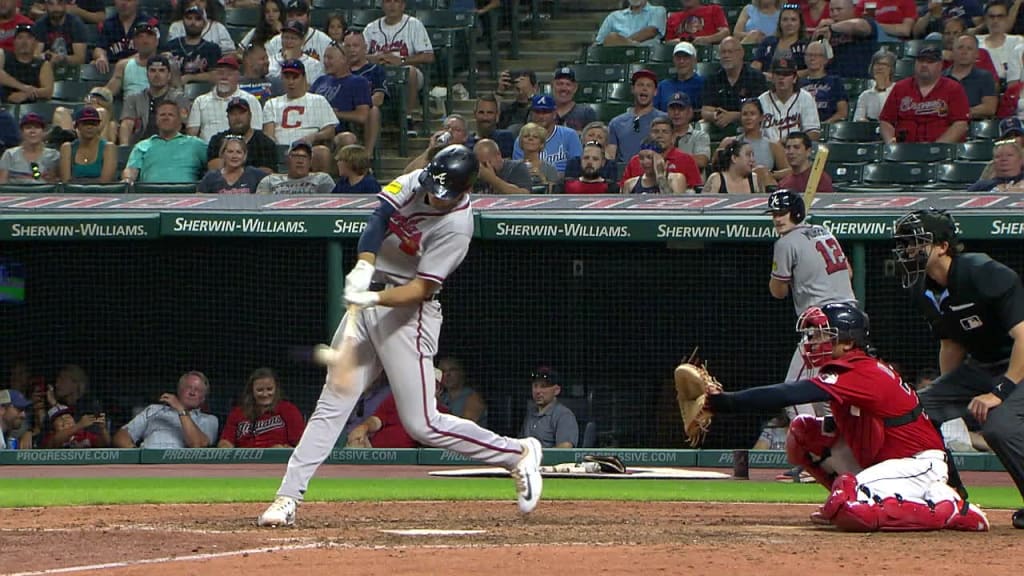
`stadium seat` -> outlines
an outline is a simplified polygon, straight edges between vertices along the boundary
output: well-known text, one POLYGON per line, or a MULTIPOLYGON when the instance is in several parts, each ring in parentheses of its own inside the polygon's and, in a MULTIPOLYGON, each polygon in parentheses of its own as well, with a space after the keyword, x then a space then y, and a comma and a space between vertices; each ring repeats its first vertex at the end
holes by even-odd
POLYGON ((130 155, 132 149, 132 145, 117 145, 118 163, 118 170, 119 172, 125 168, 130 155))
POLYGON ((894 79, 898 80, 912 76, 914 72, 915 61, 914 59, 902 58, 903 59, 897 60, 893 74, 894 74, 894 79))
POLYGON ((406 10, 422 11, 438 9, 438 3, 434 0, 406 0, 406 10))
POLYGON ((978 120, 970 122, 969 133, 970 140, 994 140, 998 139, 1000 135, 999 130, 999 120, 992 119, 990 120, 978 120))
POLYGON ((718 64, 714 62, 710 62, 700 61, 695 66, 696 73, 700 75, 706 79, 710 76, 716 74, 719 68, 718 64))
POLYGON ((68 194, 87 194, 91 195, 104 194, 121 194, 127 192, 127 185, 122 182, 108 184, 90 183, 86 184, 82 183, 67 183, 63 184, 63 193, 68 194))
POLYGON ((383 16, 383 11, 375 8, 367 8, 363 9, 353 9, 349 14, 348 26, 359 29, 365 28, 368 24, 383 16))
POLYGON ((334 10, 340 10, 344 11, 354 9, 359 9, 372 8, 376 6, 376 2, 372 0, 312 0, 310 4, 313 8, 320 8, 334 10))
POLYGON ((585 64, 641 64, 650 61, 650 49, 646 47, 634 46, 605 46, 591 45, 586 49, 585 60, 585 64))
POLYGON ((186 97, 193 101, 199 96, 210 92, 213 88, 213 84, 206 82, 193 82, 184 85, 184 92, 186 97))
POLYGON ((872 191, 868 189, 882 187, 888 189, 932 183, 934 177, 934 170, 932 166, 922 163, 886 163, 865 164, 862 174, 860 186, 850 188, 851 191, 872 191))
POLYGON ((827 144, 829 152, 828 162, 840 164, 863 163, 874 162, 878 160, 880 156, 880 145, 876 143, 854 142, 831 142, 827 144))
POLYGON ((826 170, 830 176, 834 184, 852 184, 859 183, 863 169, 864 164, 846 164, 830 162, 826 164, 826 170))
POLYGON ((232 25, 224 25, 233 41, 238 45, 240 45, 242 41, 251 29, 251 27, 232 25))
POLYGON ((29 113, 34 113, 38 114, 48 121, 52 120, 54 111, 61 106, 67 107, 69 103, 63 102, 42 101, 38 102, 32 102, 20 104, 17 107, 16 113, 12 114, 18 119, 29 113))
POLYGON ((62 80, 54 82, 53 100, 64 102, 81 103, 95 85, 95 83, 69 80, 62 80))
POLYGON ((879 124, 876 122, 837 122, 832 125, 829 135, 830 140, 846 142, 880 142, 881 138, 879 130, 879 124))
POLYGON ((676 46, 675 44, 657 44, 651 48, 650 57, 650 61, 655 62, 674 63, 674 50, 676 46))
POLYGON ((619 82, 617 83, 611 83, 607 84, 607 90, 606 94, 609 101, 618 102, 633 102, 632 88, 631 84, 627 82, 619 82))
POLYGON ((3 184, 3 189, 5 194, 55 194, 60 193, 61 185, 58 183, 52 183, 42 182, 37 184, 33 183, 9 183, 3 184))
POLYGON ((925 47, 933 47, 943 50, 943 44, 941 40, 931 41, 932 40, 915 39, 911 39, 902 44, 903 48, 902 58, 912 59, 915 58, 920 50, 925 47))
POLYGON ((925 162, 929 163, 944 162, 954 159, 955 146, 951 144, 933 143, 898 143, 884 145, 882 149, 882 160, 888 162, 925 162))
POLYGON ((249 28, 254 28, 262 18, 262 11, 260 7, 248 7, 244 8, 228 8, 225 12, 225 19, 223 23, 227 25, 241 26, 249 28))
POLYGON ((993 159, 994 141, 975 141, 963 143, 957 145, 956 159, 971 162, 987 162, 993 159))
POLYGON ((595 110, 598 120, 607 123, 612 119, 620 114, 624 113, 630 107, 630 103, 622 102, 605 102, 601 103, 596 103, 589 105, 595 110))
POLYGON ((618 82, 627 80, 626 75, 626 68, 622 65, 595 65, 577 64, 572 67, 576 75, 576 79, 578 83, 593 82, 607 83, 608 82, 618 82))
POLYGON ((936 172, 935 183, 929 186, 929 188, 944 188, 962 190, 979 180, 987 165, 987 162, 952 162, 942 164, 936 167, 936 172))
POLYGON ((860 93, 863 92, 866 85, 869 80, 858 78, 843 78, 843 85, 847 93, 851 105, 850 106, 851 112, 855 107, 856 101, 860 93))
POLYGON ((196 182, 169 183, 152 183, 136 182, 133 186, 133 192, 141 194, 183 194, 187 193, 192 194, 196 193, 196 182))
POLYGON ((79 80, 104 84, 110 79, 113 67, 111 67, 111 71, 105 74, 101 73, 92 64, 88 64, 81 67, 79 71, 79 80))

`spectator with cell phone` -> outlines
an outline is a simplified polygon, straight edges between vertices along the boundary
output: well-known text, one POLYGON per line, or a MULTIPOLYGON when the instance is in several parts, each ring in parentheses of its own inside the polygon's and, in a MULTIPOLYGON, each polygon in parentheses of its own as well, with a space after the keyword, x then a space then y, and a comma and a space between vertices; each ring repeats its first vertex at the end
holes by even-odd
POLYGON ((48 417, 50 430, 40 444, 40 448, 65 449, 104 448, 110 446, 111 438, 107 425, 105 413, 91 414, 83 414, 76 423, 73 411, 67 406, 58 404, 48 410, 48 417))

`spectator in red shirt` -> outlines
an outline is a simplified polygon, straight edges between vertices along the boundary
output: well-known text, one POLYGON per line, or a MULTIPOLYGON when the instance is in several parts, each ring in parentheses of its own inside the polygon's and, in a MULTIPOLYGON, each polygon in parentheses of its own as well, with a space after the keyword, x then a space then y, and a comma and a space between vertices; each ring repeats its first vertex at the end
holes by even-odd
POLYGON ((583 148, 583 153, 580 159, 581 167, 579 178, 566 179, 563 191, 567 194, 617 194, 619 190, 616 182, 605 178, 603 174, 606 162, 603 144, 597 141, 588 141, 583 148))
MULTIPOLYGON (((789 175, 783 178, 778 184, 779 188, 796 190, 802 193, 806 189, 809 179, 812 165, 811 161, 812 141, 808 135, 802 132, 790 132, 785 139, 785 151, 786 159, 791 171, 789 175)), ((834 192, 833 184, 827 171, 821 174, 816 192, 834 192)))
POLYGON ((883 42, 898 41, 911 38, 914 24, 917 18, 917 8, 914 0, 862 0, 856 6, 856 16, 864 18, 873 18, 878 25, 880 30, 878 41, 883 42))
MULTIPOLYGON (((350 432, 346 447, 373 448, 415 448, 420 446, 408 433, 404 428, 400 419, 394 396, 389 394, 373 415, 350 432)), ((442 381, 444 375, 440 369, 435 368, 435 398, 443 390, 442 381)), ((437 401, 437 411, 443 414, 438 418, 453 418, 449 413, 449 408, 437 401)))
POLYGON ((217 446, 219 448, 256 448, 295 447, 302 435, 305 423, 299 410, 293 403, 282 399, 283 391, 275 372, 269 368, 259 368, 250 375, 241 399, 241 404, 231 411, 217 446))
POLYGON ((0 0, 0 49, 6 52, 13 52, 16 29, 19 25, 26 25, 30 27, 34 25, 34 21, 19 12, 16 0, 0 0))
POLYGON ((674 44, 682 41, 686 41, 699 45, 707 45, 718 44, 729 35, 729 25, 722 7, 716 4, 701 5, 701 0, 683 0, 683 10, 669 15, 667 19, 665 40, 665 44, 674 44))
POLYGON ((881 134, 885 143, 910 142, 934 142, 953 143, 963 141, 968 131, 969 106, 965 90, 957 81, 941 76, 942 60, 941 50, 934 47, 925 47, 917 54, 914 76, 898 81, 886 101, 879 119, 881 134))
POLYGON ((801 12, 803 23, 807 30, 812 30, 816 29, 822 20, 830 17, 830 2, 823 0, 806 0, 802 3, 801 12))
MULTIPOLYGON (((663 151, 662 155, 665 161, 668 173, 682 174, 685 179, 684 189, 692 189, 703 184, 701 174, 693 157, 675 147, 675 139, 673 135, 672 121, 665 116, 651 121, 650 138, 659 144, 663 151)), ((630 158, 620 183, 620 187, 625 191, 625 181, 634 177, 641 176, 643 172, 641 165, 640 153, 630 158)))

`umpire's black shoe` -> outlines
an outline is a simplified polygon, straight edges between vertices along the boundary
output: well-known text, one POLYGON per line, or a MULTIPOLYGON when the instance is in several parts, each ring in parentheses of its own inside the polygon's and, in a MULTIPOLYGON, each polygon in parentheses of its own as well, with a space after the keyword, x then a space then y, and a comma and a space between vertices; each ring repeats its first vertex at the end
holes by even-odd
POLYGON ((1016 510, 1012 517, 1012 523, 1015 528, 1020 529, 1024 529, 1024 508, 1016 510))

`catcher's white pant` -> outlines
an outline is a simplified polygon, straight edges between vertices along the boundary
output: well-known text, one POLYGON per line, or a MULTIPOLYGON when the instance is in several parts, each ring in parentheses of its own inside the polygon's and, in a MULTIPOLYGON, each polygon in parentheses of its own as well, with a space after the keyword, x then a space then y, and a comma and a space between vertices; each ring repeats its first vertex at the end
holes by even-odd
MULTIPOLYGON (((415 306, 400 308, 375 307, 361 311, 357 320, 356 350, 357 364, 347 391, 339 392, 326 384, 300 441, 290 458, 278 495, 301 500, 315 471, 330 454, 362 391, 377 378, 382 369, 387 374, 403 426, 412 438, 425 445, 443 448, 491 464, 511 469, 519 462, 523 448, 518 440, 498 435, 468 420, 438 412, 436 408, 433 358, 436 352, 438 335, 443 321, 440 302, 427 301, 415 306)), ((340 349, 347 318, 347 313, 334 334, 332 346, 340 349)), ((331 368, 326 381, 331 382, 331 368)))
POLYGON ((954 490, 947 485, 948 469, 945 452, 940 450, 926 450, 911 457, 886 460, 857 472, 856 477, 859 487, 866 487, 868 491, 858 490, 857 501, 873 503, 873 497, 884 499, 898 495, 904 499, 919 503, 947 501, 959 502, 960 498, 954 490))

